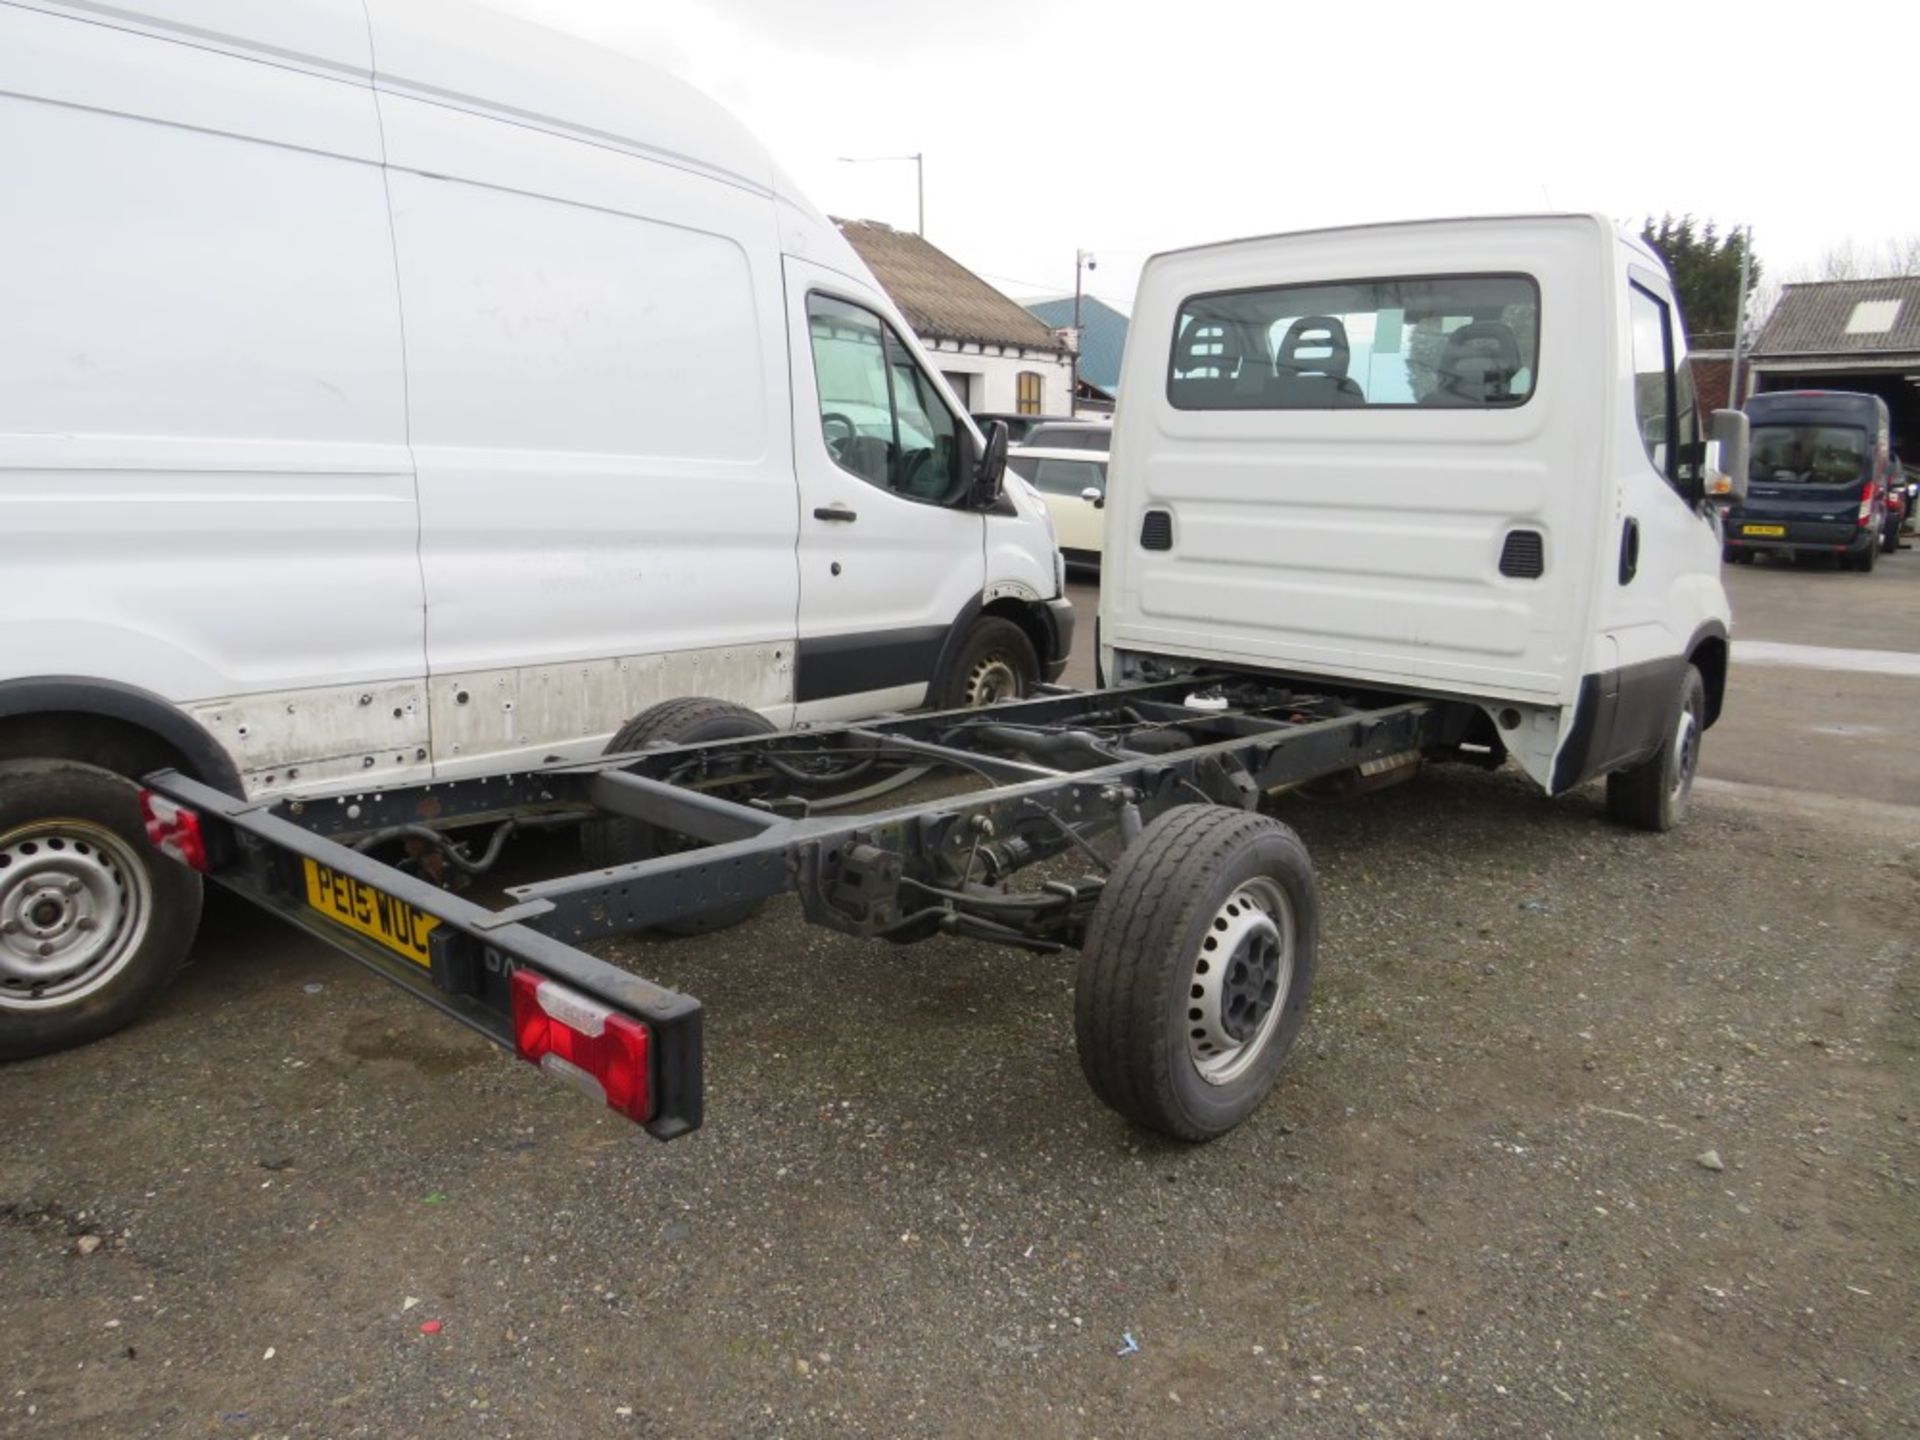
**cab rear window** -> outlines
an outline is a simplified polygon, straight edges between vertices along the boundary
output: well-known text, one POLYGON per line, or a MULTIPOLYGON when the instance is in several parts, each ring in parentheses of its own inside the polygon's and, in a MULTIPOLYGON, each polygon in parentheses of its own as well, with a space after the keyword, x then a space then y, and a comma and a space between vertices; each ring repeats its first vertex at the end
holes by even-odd
POLYGON ((1364 408, 1504 408, 1524 404, 1536 386, 1541 305, 1537 283, 1529 276, 1506 274, 1343 281, 1195 295, 1181 305, 1169 364, 1168 397, 1176 408, 1192 410, 1277 410, 1364 408))

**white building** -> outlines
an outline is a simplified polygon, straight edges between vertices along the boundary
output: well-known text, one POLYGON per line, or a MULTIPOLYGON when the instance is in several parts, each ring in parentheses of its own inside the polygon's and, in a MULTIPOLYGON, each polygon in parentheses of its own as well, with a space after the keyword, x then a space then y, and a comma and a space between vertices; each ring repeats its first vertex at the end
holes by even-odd
POLYGON ((919 236, 872 220, 835 221, 892 299, 968 410, 974 413, 1065 415, 1071 413, 1072 360, 1067 344, 1022 307, 919 236))

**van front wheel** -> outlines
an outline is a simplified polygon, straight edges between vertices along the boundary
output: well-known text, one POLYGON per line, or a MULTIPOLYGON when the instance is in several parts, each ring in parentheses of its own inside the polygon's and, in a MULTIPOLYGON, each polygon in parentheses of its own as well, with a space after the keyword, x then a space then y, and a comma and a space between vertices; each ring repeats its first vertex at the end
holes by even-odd
POLYGON ((938 710, 973 708, 1005 701, 1023 699, 1032 694, 1039 681, 1039 664, 1032 641, 1017 624, 999 617, 985 617, 974 621, 945 672, 935 680, 932 696, 933 707, 938 710))
POLYGON ((1705 682, 1698 668, 1688 664, 1666 722, 1665 739, 1659 751, 1643 762, 1607 776, 1607 809, 1615 820, 1647 831, 1665 832, 1680 824, 1687 812, 1699 757, 1706 712, 1705 682))
POLYGON ((0 762, 0 1060, 14 1060, 77 1046, 125 1027, 150 1006, 184 962, 197 926, 202 900, 200 876, 154 851, 147 843, 136 784, 119 774, 71 760, 29 759, 0 762))

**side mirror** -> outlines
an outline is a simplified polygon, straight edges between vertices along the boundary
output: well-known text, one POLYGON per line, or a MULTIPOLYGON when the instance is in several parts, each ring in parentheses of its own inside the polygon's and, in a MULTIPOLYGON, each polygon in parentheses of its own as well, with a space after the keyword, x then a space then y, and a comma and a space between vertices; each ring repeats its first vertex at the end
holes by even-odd
POLYGON ((1096 509, 1104 509, 1104 492, 1096 486, 1089 486, 1080 491, 1080 498, 1090 504, 1096 509))
POLYGON ((962 493, 964 501, 970 508, 985 510, 994 508, 1002 497, 1009 439, 1008 427, 1004 421, 994 420, 987 423, 984 447, 975 453, 970 431, 962 430, 962 469, 966 479, 962 493))
POLYGON ((1721 409, 1714 411, 1704 473, 1704 492, 1707 499, 1740 503, 1747 499, 1749 475, 1749 419, 1742 411, 1721 409))

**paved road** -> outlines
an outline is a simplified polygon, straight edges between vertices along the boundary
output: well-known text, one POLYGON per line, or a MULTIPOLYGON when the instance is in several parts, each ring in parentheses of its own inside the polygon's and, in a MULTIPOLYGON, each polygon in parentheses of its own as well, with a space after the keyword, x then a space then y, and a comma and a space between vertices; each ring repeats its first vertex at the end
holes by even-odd
MULTIPOLYGON (((704 942, 621 944, 614 956, 706 1000, 711 1084, 708 1129, 662 1148, 261 915, 215 902, 194 964, 151 1021, 101 1046, 0 1070, 0 1434, 35 1436, 975 1436, 1872 1437, 1920 1431, 1920 821, 1912 679, 1772 662, 1739 667, 1691 822, 1668 838, 1608 826, 1594 790, 1549 803, 1517 778, 1445 770, 1351 805, 1287 804, 1320 867, 1326 923, 1320 979, 1304 1039, 1270 1103, 1225 1141, 1193 1150, 1135 1134, 1089 1099, 1072 1052, 1072 962, 944 939, 900 950, 805 929, 790 903, 704 942)), ((1763 569, 1733 573, 1741 636, 1793 648, 1913 650, 1920 556, 1899 555, 1872 578, 1763 569)), ((566 863, 558 839, 521 866, 566 863)))

